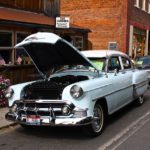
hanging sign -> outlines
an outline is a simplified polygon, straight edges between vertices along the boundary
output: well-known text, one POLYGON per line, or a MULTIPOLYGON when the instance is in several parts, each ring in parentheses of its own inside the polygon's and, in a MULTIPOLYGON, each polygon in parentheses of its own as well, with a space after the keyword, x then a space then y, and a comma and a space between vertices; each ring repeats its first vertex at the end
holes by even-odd
POLYGON ((69 28, 70 26, 70 18, 68 17, 56 17, 56 28, 69 28))

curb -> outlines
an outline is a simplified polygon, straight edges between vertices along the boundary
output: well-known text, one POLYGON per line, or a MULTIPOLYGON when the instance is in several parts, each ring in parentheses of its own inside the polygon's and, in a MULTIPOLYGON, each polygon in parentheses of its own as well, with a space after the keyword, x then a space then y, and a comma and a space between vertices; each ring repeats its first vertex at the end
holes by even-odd
POLYGON ((0 126, 0 130, 7 129, 5 128, 13 127, 17 125, 17 123, 12 123, 5 125, 1 127, 0 126))

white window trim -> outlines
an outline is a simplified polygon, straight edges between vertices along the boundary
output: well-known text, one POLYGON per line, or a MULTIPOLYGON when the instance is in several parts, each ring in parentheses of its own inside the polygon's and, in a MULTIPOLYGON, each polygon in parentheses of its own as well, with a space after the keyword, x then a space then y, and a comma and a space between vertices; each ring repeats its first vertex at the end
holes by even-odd
POLYGON ((136 0, 136 4, 134 6, 138 8, 139 8, 139 0, 136 0))
POLYGON ((131 56, 132 58, 133 52, 133 29, 134 29, 133 25, 130 25, 129 38, 129 56, 131 56))
POLYGON ((146 35, 145 48, 144 55, 148 55, 148 46, 149 36, 149 32, 150 34, 149 30, 146 31, 146 35))
POLYGON ((150 15, 150 0, 148 2, 148 12, 150 15))
POLYGON ((141 1, 143 2, 142 5, 142 10, 145 11, 146 11, 146 0, 141 1))

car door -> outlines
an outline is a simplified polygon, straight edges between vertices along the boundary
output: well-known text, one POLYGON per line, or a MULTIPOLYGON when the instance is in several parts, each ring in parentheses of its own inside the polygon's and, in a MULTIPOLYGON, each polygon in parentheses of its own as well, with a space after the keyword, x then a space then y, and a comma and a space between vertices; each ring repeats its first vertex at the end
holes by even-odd
MULTIPOLYGON (((113 56, 109 58, 108 65, 108 76, 111 80, 111 83, 109 87, 110 93, 107 97, 107 102, 109 106, 108 106, 110 114, 117 110, 119 109, 131 101, 132 97, 132 73, 129 68, 126 71, 124 68, 122 61, 122 57, 120 56, 113 56)), ((131 65, 127 66, 130 67, 130 66, 131 65)))
POLYGON ((123 92, 124 98, 124 104, 129 103, 131 100, 132 102, 133 94, 133 87, 132 82, 133 70, 132 63, 130 59, 124 56, 122 56, 120 57, 122 66, 123 69, 119 72, 121 73, 123 78, 123 83, 122 81, 123 85, 123 89, 124 88, 123 92))

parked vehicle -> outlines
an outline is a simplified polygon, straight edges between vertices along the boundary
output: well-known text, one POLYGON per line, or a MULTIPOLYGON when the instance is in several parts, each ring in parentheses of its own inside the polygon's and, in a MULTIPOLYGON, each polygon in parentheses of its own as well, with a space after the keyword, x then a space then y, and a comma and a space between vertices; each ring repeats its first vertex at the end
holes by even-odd
POLYGON ((142 70, 146 70, 148 72, 148 76, 149 84, 150 86, 150 56, 139 56, 141 57, 137 57, 135 60, 135 67, 142 70))
POLYGON ((146 71, 135 70, 130 59, 127 55, 121 52, 108 50, 86 51, 81 52, 79 51, 69 43, 60 37, 52 33, 36 33, 28 37, 15 47, 23 47, 32 59, 36 67, 43 78, 41 80, 13 85, 9 88, 6 95, 9 99, 9 104, 10 110, 6 115, 6 119, 16 122, 24 127, 33 126, 82 126, 84 132, 89 135, 96 136, 100 134, 104 128, 106 116, 112 114, 126 105, 134 101, 138 104, 143 104, 143 96, 148 86, 147 75, 146 71))

